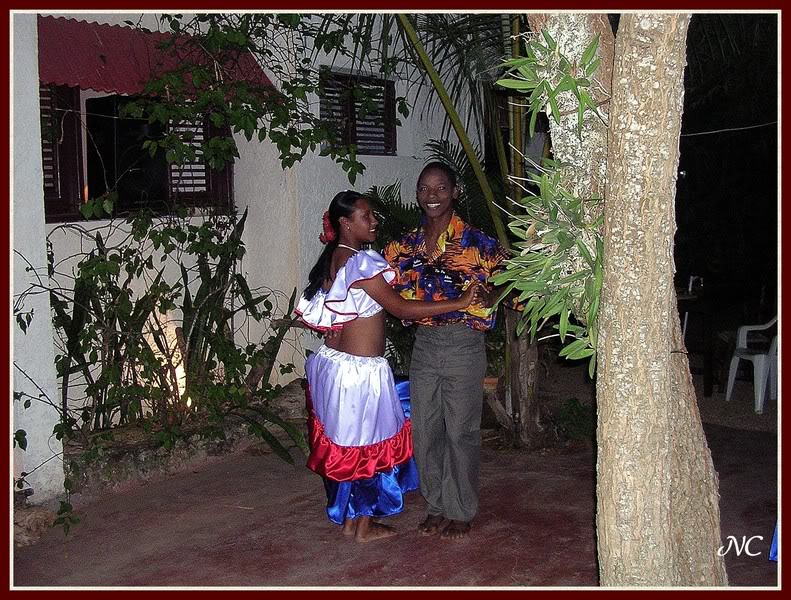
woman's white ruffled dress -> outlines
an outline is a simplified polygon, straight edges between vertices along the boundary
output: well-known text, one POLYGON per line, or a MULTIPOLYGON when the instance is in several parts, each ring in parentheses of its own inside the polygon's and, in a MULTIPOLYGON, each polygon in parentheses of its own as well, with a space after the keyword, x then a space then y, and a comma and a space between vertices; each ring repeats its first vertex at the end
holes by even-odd
MULTIPOLYGON (((334 523, 342 524, 346 518, 365 516, 380 517, 395 514, 403 510, 403 493, 418 488, 418 477, 412 454, 411 422, 404 413, 398 391, 404 392, 404 386, 396 387, 391 369, 384 357, 362 357, 322 346, 307 358, 305 367, 308 383, 306 394, 309 415, 310 453, 307 466, 323 476, 328 498, 327 514, 334 523)), ((355 319, 370 317, 384 309, 363 290, 351 287, 354 283, 382 275, 389 284, 395 279, 395 274, 381 255, 372 250, 361 250, 349 258, 346 264, 338 270, 332 286, 326 292, 320 289, 311 300, 301 298, 296 310, 305 324, 318 331, 334 330, 355 319)))

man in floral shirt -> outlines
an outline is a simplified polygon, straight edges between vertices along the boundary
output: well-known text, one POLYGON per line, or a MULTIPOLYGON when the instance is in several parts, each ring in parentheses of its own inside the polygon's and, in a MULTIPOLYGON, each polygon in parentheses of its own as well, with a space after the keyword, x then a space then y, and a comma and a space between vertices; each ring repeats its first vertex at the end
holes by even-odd
MULTIPOLYGON (((418 325, 409 373, 415 457, 420 475, 420 490, 428 505, 428 515, 418 528, 426 536, 440 532, 443 539, 465 537, 478 510, 480 446, 480 427, 486 359, 483 334, 494 326, 496 312, 489 312, 497 294, 488 286, 468 308, 417 321, 418 325)), ((463 222, 454 212, 454 201, 460 196, 455 173, 443 163, 435 162, 424 167, 418 180, 416 198, 424 213, 420 226, 387 246, 384 253, 386 259, 398 274, 395 287, 405 298, 429 301, 457 298, 472 278, 485 283, 508 255, 495 239, 463 222)))

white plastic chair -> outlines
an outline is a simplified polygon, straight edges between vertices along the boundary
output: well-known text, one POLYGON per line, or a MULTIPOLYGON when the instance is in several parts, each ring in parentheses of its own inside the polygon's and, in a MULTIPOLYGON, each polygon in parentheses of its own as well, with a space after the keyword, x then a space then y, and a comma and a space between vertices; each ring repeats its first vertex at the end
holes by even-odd
POLYGON ((754 332, 768 329, 777 322, 777 317, 764 324, 738 327, 736 346, 730 365, 726 394, 726 402, 730 399, 740 359, 751 361, 753 365, 754 375, 755 412, 760 415, 763 411, 767 379, 770 385, 770 396, 774 401, 777 397, 777 335, 773 336, 768 351, 749 348, 747 342, 748 332, 754 332))

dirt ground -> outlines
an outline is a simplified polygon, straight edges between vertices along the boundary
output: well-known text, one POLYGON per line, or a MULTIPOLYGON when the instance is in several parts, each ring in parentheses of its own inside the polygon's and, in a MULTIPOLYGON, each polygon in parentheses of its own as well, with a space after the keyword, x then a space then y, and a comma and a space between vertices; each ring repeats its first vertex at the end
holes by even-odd
MULTIPOLYGON (((365 545, 346 539, 324 514, 325 498, 320 478, 304 467, 304 457, 295 454, 295 464, 290 466, 257 444, 235 455, 209 460, 196 468, 93 497, 73 498, 81 521, 66 538, 60 529, 49 529, 37 543, 13 550, 13 586, 23 589, 75 587, 190 588, 311 588, 384 587, 415 589, 448 588, 586 588, 598 585, 595 528, 595 457, 593 447, 580 442, 532 453, 503 447, 495 430, 486 430, 481 473, 481 509, 469 538, 453 541, 421 537, 415 527, 425 514, 425 503, 417 493, 409 494, 404 512, 389 521, 400 530, 397 536, 365 545)), ((753 415, 751 382, 738 380, 734 399, 726 405, 723 393, 699 400, 704 426, 720 480, 722 537, 756 537, 751 549, 755 555, 727 553, 725 557, 731 586, 770 587, 778 585, 778 564, 767 559, 769 545, 778 514, 778 447, 776 403, 769 403, 765 415, 753 415)), ((592 386, 581 368, 562 363, 547 366, 543 394, 558 407, 571 398, 592 402, 592 386)))

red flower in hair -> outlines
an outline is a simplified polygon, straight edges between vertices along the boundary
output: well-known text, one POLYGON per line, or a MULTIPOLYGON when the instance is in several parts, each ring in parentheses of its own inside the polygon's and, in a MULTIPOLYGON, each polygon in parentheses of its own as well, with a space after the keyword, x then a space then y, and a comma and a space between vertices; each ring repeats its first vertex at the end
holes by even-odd
POLYGON ((319 237, 322 244, 327 244, 335 240, 336 236, 336 232, 334 230, 330 221, 329 212, 325 211, 323 218, 323 233, 319 237))

